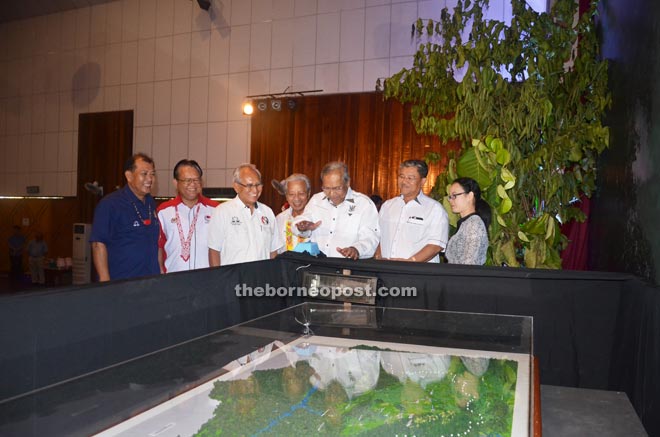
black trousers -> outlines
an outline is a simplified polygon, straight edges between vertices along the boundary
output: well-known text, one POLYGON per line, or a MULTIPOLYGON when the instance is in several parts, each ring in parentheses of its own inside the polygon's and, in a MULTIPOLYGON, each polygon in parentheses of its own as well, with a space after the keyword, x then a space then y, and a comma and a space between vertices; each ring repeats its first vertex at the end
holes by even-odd
POLYGON ((11 267, 10 274, 10 278, 17 280, 21 279, 23 272, 23 259, 22 255, 10 255, 10 263, 11 267))

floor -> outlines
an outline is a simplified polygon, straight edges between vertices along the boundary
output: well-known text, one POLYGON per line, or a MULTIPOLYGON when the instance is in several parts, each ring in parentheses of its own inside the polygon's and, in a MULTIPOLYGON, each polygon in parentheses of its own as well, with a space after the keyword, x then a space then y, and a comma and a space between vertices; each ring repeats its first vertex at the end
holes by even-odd
POLYGON ((619 437, 623 436, 628 437, 647 436, 647 435, 626 394, 621 392, 541 385, 542 437, 619 437))
POLYGON ((44 285, 32 284, 29 275, 24 275, 24 277, 19 280, 11 280, 7 272, 0 272, 0 295, 12 294, 44 290, 47 288, 54 288, 52 287, 47 287, 44 285))

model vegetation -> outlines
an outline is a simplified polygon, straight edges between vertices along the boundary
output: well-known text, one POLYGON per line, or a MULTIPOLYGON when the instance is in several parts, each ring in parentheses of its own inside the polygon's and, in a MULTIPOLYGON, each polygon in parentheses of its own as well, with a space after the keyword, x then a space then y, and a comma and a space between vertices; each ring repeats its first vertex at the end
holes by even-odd
MULTIPOLYGON (((421 18, 413 25, 413 36, 420 40, 412 68, 403 70, 383 82, 385 97, 412 104, 412 117, 418 133, 436 135, 443 141, 459 141, 462 149, 448 160, 448 165, 436 180, 433 195, 438 199, 447 195, 447 187, 455 177, 468 176, 478 181, 486 199, 493 208, 494 219, 489 230, 490 237, 489 264, 549 268, 561 268, 560 252, 568 243, 559 230, 559 221, 584 220, 584 215, 574 201, 584 195, 590 198, 595 188, 597 157, 608 145, 609 131, 601 122, 611 99, 607 86, 607 62, 602 60, 594 22, 597 1, 593 0, 588 10, 578 18, 578 3, 574 0, 556 0, 550 13, 536 13, 522 0, 511 0, 513 18, 509 24, 487 18, 488 0, 459 0, 452 10, 443 9, 439 21, 421 18)), ((428 161, 437 161, 442 157, 432 153, 427 156, 428 161)))
POLYGON ((481 376, 476 376, 467 369, 460 357, 451 357, 449 369, 441 380, 422 385, 407 379, 402 382, 381 368, 375 388, 350 399, 339 381, 333 381, 323 389, 318 389, 309 382, 315 371, 306 361, 298 361, 295 366, 280 369, 256 371, 245 379, 216 382, 209 397, 220 401, 212 419, 205 423, 196 435, 201 437, 220 436, 288 435, 292 436, 325 435, 358 436, 406 435, 427 436, 511 436, 517 366, 515 361, 491 359, 481 376))

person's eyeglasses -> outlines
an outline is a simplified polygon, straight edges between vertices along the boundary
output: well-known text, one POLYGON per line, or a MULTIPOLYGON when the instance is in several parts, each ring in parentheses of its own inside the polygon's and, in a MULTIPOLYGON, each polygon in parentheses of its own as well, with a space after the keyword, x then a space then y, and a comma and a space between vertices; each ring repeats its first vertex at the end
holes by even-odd
POLYGON ((201 179, 199 178, 188 178, 186 179, 176 179, 180 182, 187 186, 194 185, 192 184, 197 185, 201 183, 201 179))
POLYGON ((251 184, 244 184, 240 182, 235 182, 239 185, 247 189, 247 190, 258 189, 262 187, 263 185, 263 183, 251 184))
POLYGON ((340 192, 344 191, 344 186, 342 185, 343 186, 329 187, 322 187, 322 190, 325 192, 340 192))
POLYGON ((410 182, 414 182, 418 180, 418 177, 416 176, 407 176, 402 174, 397 176, 399 180, 404 180, 410 182))
POLYGON ((468 193, 466 192, 460 192, 462 193, 457 193, 448 195, 447 198, 450 200, 455 200, 458 196, 463 195, 468 193))

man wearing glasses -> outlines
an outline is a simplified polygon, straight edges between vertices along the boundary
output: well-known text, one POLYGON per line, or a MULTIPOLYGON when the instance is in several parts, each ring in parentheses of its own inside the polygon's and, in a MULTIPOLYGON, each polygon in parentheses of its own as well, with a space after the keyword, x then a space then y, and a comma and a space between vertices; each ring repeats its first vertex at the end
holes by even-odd
POLYGON ((354 191, 350 187, 350 179, 347 166, 342 162, 330 162, 324 166, 321 173, 322 187, 322 192, 314 195, 306 206, 303 217, 297 225, 298 230, 302 232, 311 232, 311 240, 317 243, 321 251, 328 257, 343 257, 352 259, 369 258, 373 256, 379 241, 380 233, 378 222, 378 213, 374 204, 368 196, 354 191))
POLYGON ((100 201, 95 210, 91 236, 93 261, 100 281, 105 281, 155 275, 161 273, 158 261, 158 244, 159 228, 155 202, 151 195, 151 191, 156 179, 154 161, 148 156, 139 152, 127 160, 124 166, 124 172, 127 182, 126 186, 106 196, 100 201))
POLYGON ((271 209, 267 206, 258 202, 263 186, 260 171, 252 164, 242 164, 233 171, 233 187, 237 194, 235 198, 219 205, 212 213, 208 233, 208 253, 209 263, 212 267, 274 258, 283 243, 277 228, 276 219, 271 209))
POLYGON ((387 201, 382 205, 379 216, 379 222, 381 229, 381 240, 374 258, 418 262, 439 262, 439 253, 447 246, 448 232, 448 215, 440 203, 428 197, 422 192, 428 173, 428 167, 425 161, 419 160, 407 160, 400 165, 398 171, 398 184, 400 195, 387 201))
POLYGON ((183 271, 209 267, 208 248, 208 229, 212 213, 218 203, 202 195, 202 179, 203 171, 195 160, 182 159, 175 166, 173 172, 173 183, 177 192, 176 198, 163 203, 158 207, 157 211, 160 224, 160 230, 158 260, 162 271, 166 273, 170 272, 183 271))

